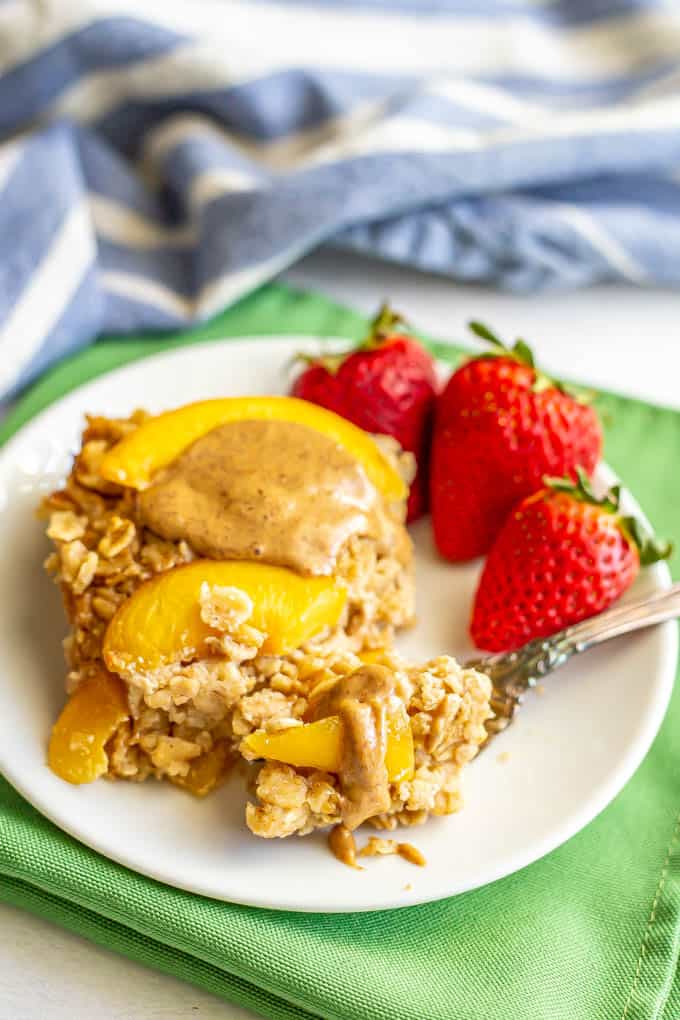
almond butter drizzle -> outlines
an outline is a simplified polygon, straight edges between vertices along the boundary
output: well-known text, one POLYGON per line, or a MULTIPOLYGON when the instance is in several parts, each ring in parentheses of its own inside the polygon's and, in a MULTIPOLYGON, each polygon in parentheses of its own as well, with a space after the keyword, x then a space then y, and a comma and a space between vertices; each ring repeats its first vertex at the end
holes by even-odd
POLYGON ((378 665, 365 665, 350 675, 340 679, 322 696, 314 707, 315 718, 338 714, 343 724, 343 736, 339 776, 343 798, 342 805, 342 823, 351 831, 368 819, 388 810, 391 803, 390 786, 385 760, 388 733, 387 724, 389 710, 398 702, 393 674, 386 667, 378 665))
POLYGON ((308 576, 332 574, 339 551, 353 535, 373 535, 380 543, 395 542, 395 520, 387 513, 382 497, 369 481, 361 464, 336 442, 312 428, 288 421, 235 421, 217 427, 196 441, 155 477, 152 485, 137 497, 141 519, 154 532, 171 541, 186 540, 198 554, 214 559, 248 559, 286 566, 308 576))
POLYGON ((409 843, 399 843, 397 847, 397 854, 410 863, 422 867, 426 866, 426 860, 424 856, 416 847, 409 843))
POLYGON ((330 849, 336 858, 347 866, 359 870, 364 870, 361 866, 357 864, 356 855, 356 844, 352 833, 344 824, 340 824, 333 827, 328 836, 328 844, 330 849))

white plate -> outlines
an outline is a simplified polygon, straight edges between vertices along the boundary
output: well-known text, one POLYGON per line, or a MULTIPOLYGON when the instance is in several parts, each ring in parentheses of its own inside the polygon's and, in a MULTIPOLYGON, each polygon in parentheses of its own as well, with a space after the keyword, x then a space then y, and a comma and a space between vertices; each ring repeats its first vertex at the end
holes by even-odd
MULTIPOLYGON (((307 337, 205 344, 159 355, 117 370, 71 393, 28 424, 0 453, 0 628, 2 703, 0 718, 0 771, 37 809, 74 837, 116 861, 163 882, 212 897, 257 906, 308 911, 355 911, 402 906, 452 895, 494 881, 536 860, 575 834, 611 801, 639 765, 660 725, 671 692, 676 662, 676 628, 671 624, 622 639, 579 658, 546 681, 544 695, 528 699, 515 724, 469 767, 465 780, 465 808, 460 814, 408 831, 429 862, 422 870, 398 858, 371 859, 361 874, 340 866, 325 848, 324 835, 265 842, 250 835, 243 822, 245 793, 238 777, 204 801, 197 801, 167 784, 98 783, 77 788, 60 781, 45 765, 48 732, 63 702, 64 669, 60 645, 65 626, 58 593, 41 569, 48 546, 32 513, 38 499, 65 475, 86 411, 117 416, 141 405, 156 411, 208 396, 282 392, 287 364, 293 352, 310 345, 307 337)), ((473 652, 466 630, 479 564, 455 567, 436 560, 427 519, 415 527, 419 625, 398 643, 405 653, 422 659, 451 652, 463 659, 473 652)), ((665 564, 645 570, 630 595, 668 586, 670 578, 665 564)), ((599 480, 611 480, 605 468, 599 480)))

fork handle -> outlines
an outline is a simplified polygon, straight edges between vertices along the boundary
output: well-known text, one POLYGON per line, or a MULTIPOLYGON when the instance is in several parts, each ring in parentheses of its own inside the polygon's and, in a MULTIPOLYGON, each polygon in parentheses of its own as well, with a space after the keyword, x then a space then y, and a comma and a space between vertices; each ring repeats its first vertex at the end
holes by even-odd
POLYGON ((668 589, 627 604, 614 608, 571 627, 562 632, 565 638, 575 644, 574 652, 584 651, 612 638, 624 635, 645 627, 664 622, 680 616, 680 582, 668 589))
POLYGON ((670 588, 630 603, 618 606, 565 629, 547 638, 537 639, 514 652, 497 654, 468 664, 488 673, 493 683, 492 707, 496 717, 486 725, 490 733, 498 732, 506 726, 515 713, 524 692, 575 655, 615 638, 648 626, 661 623, 680 616, 680 582, 670 588))

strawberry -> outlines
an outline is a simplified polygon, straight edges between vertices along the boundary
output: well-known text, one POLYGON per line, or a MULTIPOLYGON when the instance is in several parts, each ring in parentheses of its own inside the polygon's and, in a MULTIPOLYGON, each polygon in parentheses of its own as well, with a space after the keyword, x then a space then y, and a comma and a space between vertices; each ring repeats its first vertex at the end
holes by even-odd
POLYGON ((613 487, 601 500, 595 497, 586 474, 579 468, 575 484, 569 478, 545 480, 547 486, 520 502, 509 516, 492 547, 481 576, 474 603, 470 632, 477 646, 492 652, 516 649, 534 638, 544 637, 605 610, 631 585, 641 567, 670 555, 671 545, 652 538, 638 519, 620 512, 620 486, 613 487))
POLYGON ((294 396, 313 402, 331 410, 371 433, 389 435, 395 438, 403 449, 415 454, 418 470, 411 486, 408 508, 408 521, 414 520, 425 512, 427 503, 427 460, 437 383, 433 359, 415 339, 403 332, 403 321, 384 304, 373 322, 368 336, 357 348, 341 354, 316 358, 305 358, 308 366, 297 378, 291 391, 294 396))
POLYGON ((442 556, 456 562, 486 554, 512 507, 522 498, 538 490, 545 474, 574 476, 577 464, 591 475, 602 453, 602 432, 595 410, 566 386, 549 378, 536 368, 531 349, 519 339, 510 350, 489 329, 473 321, 469 328, 478 336, 494 344, 494 351, 468 360, 451 376, 437 403, 431 470, 431 503, 435 541, 442 556))

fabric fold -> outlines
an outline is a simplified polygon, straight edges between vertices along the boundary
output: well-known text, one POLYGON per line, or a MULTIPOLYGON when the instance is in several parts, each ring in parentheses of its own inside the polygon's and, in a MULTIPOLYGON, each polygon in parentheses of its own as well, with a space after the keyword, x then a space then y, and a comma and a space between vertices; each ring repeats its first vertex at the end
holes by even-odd
POLYGON ((73 0, 68 5, 28 0, 3 9, 0 31, 0 210, 11 222, 0 248, 6 270, 0 291, 0 321, 17 325, 4 336, 0 399, 15 393, 70 350, 91 342, 100 330, 112 333, 188 326, 208 320, 321 244, 337 245, 447 276, 527 292, 615 281, 639 285, 680 285, 680 72, 680 10, 662 0, 620 0, 535 2, 363 0, 174 3, 148 0, 142 13, 126 0, 73 0), (48 307, 34 299, 45 263, 60 266, 64 285, 48 307), (56 230, 56 222, 76 218, 78 229, 56 230))

